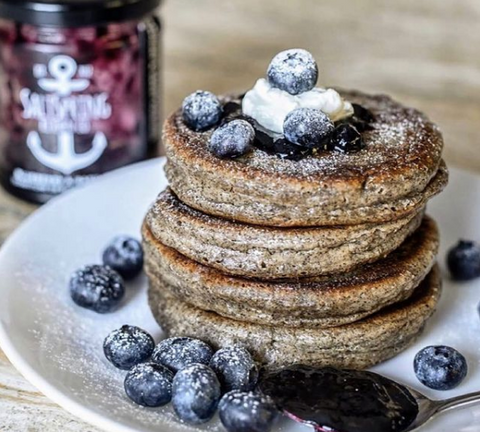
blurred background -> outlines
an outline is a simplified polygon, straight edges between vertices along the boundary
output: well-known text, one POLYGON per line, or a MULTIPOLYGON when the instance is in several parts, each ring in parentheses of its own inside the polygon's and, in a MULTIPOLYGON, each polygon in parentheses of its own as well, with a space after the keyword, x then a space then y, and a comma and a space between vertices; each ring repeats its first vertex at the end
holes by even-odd
POLYGON ((167 0, 162 11, 165 28, 165 108, 167 113, 178 107, 185 96, 194 90, 203 89, 218 93, 247 90, 264 74, 271 58, 282 49, 302 47, 316 55, 320 70, 319 85, 338 86, 378 93, 389 93, 402 102, 423 110, 440 125, 446 140, 446 158, 452 165, 473 170, 480 170, 480 0, 404 0, 395 2, 383 0, 337 0, 333 1, 311 0, 167 0))

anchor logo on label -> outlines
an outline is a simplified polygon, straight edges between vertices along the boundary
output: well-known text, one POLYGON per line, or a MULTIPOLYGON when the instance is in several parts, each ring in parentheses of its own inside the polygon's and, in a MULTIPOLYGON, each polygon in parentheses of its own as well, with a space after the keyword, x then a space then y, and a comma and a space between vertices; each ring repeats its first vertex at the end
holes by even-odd
POLYGON ((83 91, 89 87, 90 83, 89 79, 73 79, 78 69, 76 61, 71 57, 63 55, 59 55, 51 59, 48 65, 48 71, 53 78, 42 78, 38 80, 39 87, 48 92, 54 92, 61 96, 68 96, 73 92, 83 91))
MULTIPOLYGON (((44 165, 67 175, 91 165, 99 159, 108 145, 107 138, 103 132, 97 132, 94 137, 90 151, 82 153, 75 153, 75 135, 73 131, 65 130, 59 132, 57 136, 57 153, 52 153, 43 147, 40 135, 37 131, 31 131, 27 138, 27 145, 35 158, 44 165)), ((77 63, 73 58, 63 55, 59 55, 52 58, 48 64, 48 72, 52 78, 46 78, 47 70, 44 65, 35 65, 34 74, 38 80, 38 84, 44 91, 54 93, 62 97, 74 97, 71 93, 83 91, 88 88, 93 70, 90 65, 78 67, 77 63), (74 78, 78 71, 80 78, 74 78)))

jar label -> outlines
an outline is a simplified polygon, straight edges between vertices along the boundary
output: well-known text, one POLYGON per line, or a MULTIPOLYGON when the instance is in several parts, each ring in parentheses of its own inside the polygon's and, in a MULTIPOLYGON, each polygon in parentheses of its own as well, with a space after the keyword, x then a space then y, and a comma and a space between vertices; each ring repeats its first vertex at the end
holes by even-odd
POLYGON ((0 176, 1 183, 16 195, 41 203, 75 186, 83 184, 101 174, 154 156, 159 145, 160 107, 159 63, 161 23, 154 15, 143 20, 108 24, 98 27, 82 27, 69 29, 41 28, 0 20, 0 176))
POLYGON ((109 95, 105 92, 94 94, 74 94, 88 89, 94 70, 92 65, 84 65, 78 66, 74 59, 65 55, 57 55, 50 60, 47 67, 42 64, 35 64, 33 73, 38 82, 38 86, 46 92, 42 94, 34 92, 27 88, 23 88, 20 92, 20 97, 23 107, 22 118, 38 120, 38 131, 30 131, 27 137, 27 145, 35 158, 43 165, 67 175, 92 165, 101 157, 108 145, 107 137, 100 131, 96 132, 93 138, 91 149, 80 154, 75 152, 75 134, 91 134, 93 120, 108 120, 112 114, 112 108, 108 101, 109 95), (40 132, 46 134, 53 134, 57 136, 57 151, 53 153, 43 147, 40 132))

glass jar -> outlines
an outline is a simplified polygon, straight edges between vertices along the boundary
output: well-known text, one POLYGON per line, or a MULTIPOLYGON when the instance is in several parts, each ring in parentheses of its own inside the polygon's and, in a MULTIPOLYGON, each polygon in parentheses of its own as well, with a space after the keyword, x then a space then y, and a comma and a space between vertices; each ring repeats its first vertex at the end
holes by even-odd
POLYGON ((159 145, 160 105, 160 22, 155 12, 161 0, 118 0, 114 2, 102 0, 40 0, 34 1, 0 0, 0 176, 3 186, 12 193, 27 200, 42 203, 72 187, 84 183, 105 172, 154 156, 159 145))

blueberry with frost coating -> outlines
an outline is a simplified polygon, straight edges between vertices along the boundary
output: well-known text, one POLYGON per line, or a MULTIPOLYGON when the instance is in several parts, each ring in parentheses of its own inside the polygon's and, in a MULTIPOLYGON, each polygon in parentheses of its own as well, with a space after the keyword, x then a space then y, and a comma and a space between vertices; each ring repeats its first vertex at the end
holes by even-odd
POLYGON ((143 249, 141 243, 137 240, 128 236, 116 236, 110 243, 103 252, 103 263, 117 271, 126 281, 134 278, 142 271, 144 259, 143 249))
POLYGON ((152 354, 156 344, 150 334, 136 326, 124 325, 119 329, 112 331, 106 338, 103 345, 104 354, 109 361, 116 367, 123 370, 129 370, 134 366, 149 359, 152 354))
POLYGON ((124 386, 127 396, 133 401, 141 406, 150 407, 158 407, 166 405, 171 401, 172 395, 172 384, 174 377, 173 372, 161 365, 154 363, 142 363, 133 367, 127 374, 124 382, 124 386))
POLYGON ((430 388, 437 390, 449 390, 458 386, 466 376, 468 371, 467 363, 465 357, 455 349, 447 346, 428 346, 417 353, 414 360, 414 370, 417 377, 421 383, 430 388))
POLYGON ((460 240, 454 247, 449 250, 447 258, 447 264, 453 279, 460 281, 468 281, 480 277, 480 244, 470 241, 460 240))
POLYGON ((75 272, 72 276, 69 284, 70 294, 74 302, 79 306, 93 311, 99 313, 106 313, 113 312, 119 305, 124 296, 125 292, 124 282, 121 276, 115 271, 108 266, 96 265, 90 265, 82 268, 75 272))
POLYGON ((210 366, 217 375, 222 386, 222 391, 227 392, 233 390, 249 391, 254 389, 257 383, 259 373, 256 365, 251 355, 243 346, 237 345, 233 345, 221 349, 214 354, 210 362, 210 366))
POLYGON ((278 88, 291 94, 296 95, 312 90, 315 86, 318 80, 318 66, 312 54, 303 49, 292 49, 283 51, 276 55, 271 62, 267 71, 267 77, 270 84, 274 87, 278 88))
POLYGON ((235 158, 244 155, 250 150, 255 138, 255 131, 253 127, 248 121, 241 119, 235 119, 223 125, 214 131, 209 142, 209 150, 216 156, 220 158, 235 158))
POLYGON ((215 414, 221 395, 220 383, 212 369, 206 365, 197 363, 189 366, 178 372, 173 381, 172 403, 175 412, 180 419, 189 424, 198 425, 208 422, 215 414))
POLYGON ((278 411, 270 398, 253 392, 243 392, 235 390, 225 395, 221 400, 219 406, 219 415, 222 423, 228 432, 269 432, 272 428, 279 415, 278 411))
POLYGON ((211 347, 203 341, 186 337, 175 337, 173 338, 165 339, 158 344, 153 353, 152 360, 169 368, 175 372, 195 363, 199 363, 208 365, 213 355, 213 351, 211 347))
POLYGON ((192 129, 196 131, 203 131, 217 125, 220 121, 222 116, 223 110, 222 106, 218 98, 212 92, 198 90, 185 98, 182 105, 182 113, 185 123, 192 129))
POLYGON ((287 116, 284 122, 284 134, 287 139, 294 144, 307 148, 321 147, 330 136, 336 127, 327 115, 318 109, 308 108, 299 108, 290 112, 287 116))

